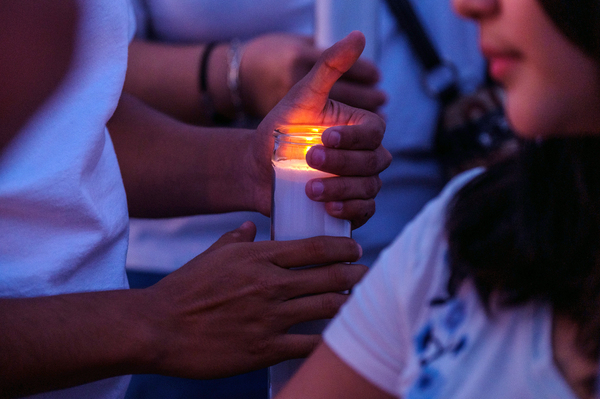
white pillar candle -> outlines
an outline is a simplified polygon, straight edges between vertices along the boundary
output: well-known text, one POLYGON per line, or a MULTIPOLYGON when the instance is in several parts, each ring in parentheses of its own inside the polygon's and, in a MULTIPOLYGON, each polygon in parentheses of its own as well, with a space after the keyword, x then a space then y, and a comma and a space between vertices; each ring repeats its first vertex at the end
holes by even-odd
MULTIPOLYGON (((349 221, 336 218, 329 215, 326 211, 324 203, 313 201, 307 197, 305 190, 307 182, 312 179, 333 177, 333 175, 309 167, 305 159, 305 155, 313 144, 321 144, 320 136, 326 127, 306 126, 294 126, 280 129, 276 134, 275 147, 273 159, 274 179, 273 199, 271 214, 271 239, 276 240, 292 240, 324 235, 351 237, 351 226, 349 221)), ((269 394, 272 399, 298 370, 304 359, 295 359, 282 362, 269 368, 269 394)), ((295 334, 320 334, 330 320, 318 320, 294 325, 288 333, 295 334)))
POLYGON ((274 184, 272 226, 272 240, 291 240, 323 235, 338 236, 350 236, 350 222, 330 216, 325 209, 325 203, 313 201, 306 196, 305 187, 308 181, 312 179, 332 177, 333 175, 314 169, 308 166, 305 160, 291 159, 273 163, 275 177, 274 184))
POLYGON ((380 33, 379 29, 380 25, 380 10, 381 4, 379 0, 315 0, 315 43, 318 48, 327 48, 343 38, 353 30, 359 30, 365 35, 366 43, 362 56, 376 62, 379 60, 380 42, 380 33))

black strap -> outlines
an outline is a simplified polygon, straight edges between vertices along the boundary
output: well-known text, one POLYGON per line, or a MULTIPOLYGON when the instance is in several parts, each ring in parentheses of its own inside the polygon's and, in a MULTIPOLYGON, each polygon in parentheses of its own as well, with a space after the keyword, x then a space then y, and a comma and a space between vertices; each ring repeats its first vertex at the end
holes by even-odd
MULTIPOLYGON (((386 0, 387 3, 399 26, 405 33, 408 37, 411 48, 423 66, 426 73, 431 74, 442 68, 447 68, 450 74, 448 83, 433 93, 444 105, 458 97, 459 92, 456 75, 456 71, 452 65, 445 63, 439 55, 423 27, 411 4, 408 0, 386 0)), ((429 78, 425 74, 424 79, 429 78)))

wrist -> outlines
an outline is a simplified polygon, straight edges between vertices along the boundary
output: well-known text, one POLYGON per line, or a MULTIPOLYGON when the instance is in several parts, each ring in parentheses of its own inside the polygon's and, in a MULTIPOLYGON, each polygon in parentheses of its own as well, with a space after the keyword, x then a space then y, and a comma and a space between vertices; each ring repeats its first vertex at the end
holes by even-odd
POLYGON ((215 44, 205 62, 200 63, 205 65, 205 69, 200 71, 200 84, 202 87, 202 75, 205 75, 205 89, 203 94, 211 103, 218 119, 233 120, 242 120, 244 115, 241 93, 241 86, 240 67, 243 55, 244 45, 235 39, 230 43, 215 44))
POLYGON ((207 115, 209 123, 215 120, 216 114, 214 104, 208 89, 208 71, 209 61, 214 49, 218 44, 218 42, 211 42, 203 48, 201 54, 198 75, 198 89, 201 96, 201 103, 204 108, 203 115, 207 115))
POLYGON ((262 134, 259 126, 258 130, 248 131, 252 134, 247 137, 245 148, 252 149, 247 152, 242 165, 241 173, 243 173, 245 185, 244 186, 244 192, 247 193, 248 203, 248 209, 255 212, 258 212, 266 216, 270 216, 273 176, 273 172, 271 164, 272 150, 272 145, 266 145, 257 140, 257 136, 261 136, 262 134))
POLYGON ((131 341, 129 347, 131 351, 124 353, 125 358, 121 361, 125 362, 128 373, 145 374, 155 374, 161 372, 161 360, 165 355, 165 342, 170 342, 165 337, 164 329, 161 326, 160 311, 157 311, 158 305, 148 289, 129 289, 128 296, 131 300, 130 305, 131 313, 129 319, 132 323, 129 338, 131 341))
MULTIPOLYGON (((233 108, 229 96, 227 82, 227 56, 229 45, 228 43, 219 43, 214 45, 205 63, 205 70, 199 72, 205 76, 205 91, 202 96, 209 101, 214 116, 218 118, 219 115, 228 118, 233 118, 233 108)), ((199 83, 202 84, 201 80, 199 83)))

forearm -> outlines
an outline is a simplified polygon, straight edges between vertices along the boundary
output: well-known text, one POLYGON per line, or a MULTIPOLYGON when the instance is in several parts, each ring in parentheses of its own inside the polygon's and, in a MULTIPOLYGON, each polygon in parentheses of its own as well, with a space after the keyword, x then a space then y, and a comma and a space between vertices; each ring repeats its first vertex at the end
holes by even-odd
POLYGON ((159 340, 145 315, 151 303, 141 289, 75 294, 23 299, 0 299, 0 316, 4 325, 0 332, 0 397, 10 397, 69 387, 118 375, 152 371, 142 365, 154 363, 150 357, 156 355, 155 345, 159 340))
POLYGON ((393 399, 394 396, 378 388, 353 369, 337 356, 325 343, 321 343, 319 347, 315 350, 289 382, 276 397, 276 399, 358 399, 364 398, 377 399, 393 399))
POLYGON ((214 109, 210 109, 203 100, 199 82, 200 78, 201 57, 206 47, 204 44, 186 45, 165 44, 134 40, 130 46, 128 66, 124 90, 134 95, 153 107, 178 119, 189 123, 200 124, 211 124, 213 111, 218 111, 221 115, 232 117, 234 112, 233 106, 227 82, 227 59, 228 43, 218 44, 211 52, 204 73, 207 79, 207 92, 214 109))
POLYGON ((152 109, 131 96, 124 94, 114 115, 108 124, 123 176, 131 216, 144 217, 163 217, 245 210, 256 211, 255 198, 257 191, 269 195, 270 181, 257 181, 251 152, 254 131, 239 129, 218 129, 192 126, 179 122, 152 109))

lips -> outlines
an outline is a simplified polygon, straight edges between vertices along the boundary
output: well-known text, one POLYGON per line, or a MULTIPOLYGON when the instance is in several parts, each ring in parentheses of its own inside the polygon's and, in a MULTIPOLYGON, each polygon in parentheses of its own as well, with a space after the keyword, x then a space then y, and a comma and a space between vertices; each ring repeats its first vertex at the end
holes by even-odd
POLYGON ((482 46, 482 50, 483 54, 489 63, 489 71, 492 78, 500 82, 505 81, 516 67, 521 58, 520 54, 515 51, 505 50, 488 46, 482 46))

